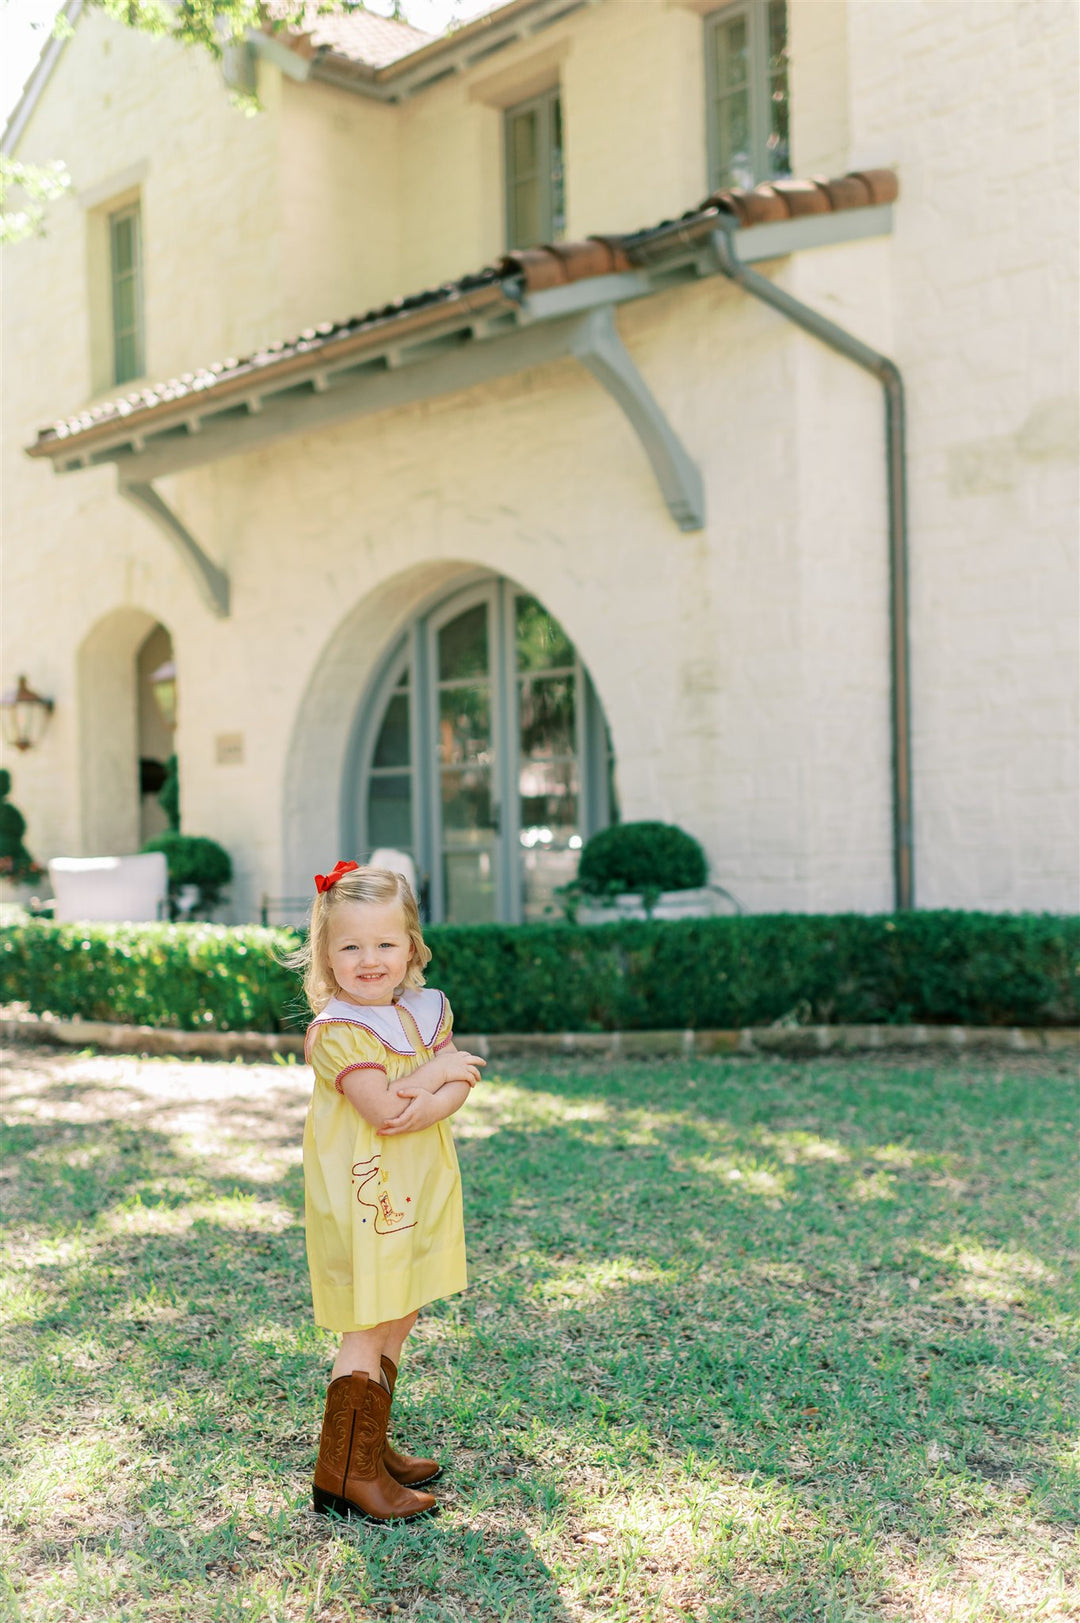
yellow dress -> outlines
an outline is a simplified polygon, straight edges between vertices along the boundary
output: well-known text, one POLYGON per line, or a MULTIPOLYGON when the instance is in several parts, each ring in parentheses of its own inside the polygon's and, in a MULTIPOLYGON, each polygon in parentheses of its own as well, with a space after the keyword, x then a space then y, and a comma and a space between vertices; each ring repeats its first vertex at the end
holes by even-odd
POLYGON ((402 1080, 451 1040, 452 1016, 445 996, 434 988, 406 992, 389 1007, 366 1008, 334 998, 308 1028, 305 1054, 316 1075, 304 1136, 306 1238, 315 1320, 321 1326, 341 1334, 403 1317, 428 1302, 461 1291, 467 1284, 460 1176, 449 1120, 400 1136, 380 1137, 341 1092, 341 1078, 350 1069, 374 1067, 392 1083, 402 1080))

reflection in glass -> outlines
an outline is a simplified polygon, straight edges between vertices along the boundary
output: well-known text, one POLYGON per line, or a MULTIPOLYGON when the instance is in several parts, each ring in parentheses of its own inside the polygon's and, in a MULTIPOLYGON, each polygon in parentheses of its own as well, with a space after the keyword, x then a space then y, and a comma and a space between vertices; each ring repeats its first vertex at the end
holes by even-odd
POLYGON ((547 670, 573 666, 575 656, 573 646, 558 623, 534 597, 520 595, 515 598, 515 638, 517 667, 519 671, 547 670))
POLYGON ((440 630, 438 636, 438 674, 441 681, 465 678, 471 676, 488 674, 488 648, 487 603, 480 603, 465 611, 440 630))
POLYGON ((491 724, 491 695, 487 685, 469 684, 442 689, 439 693, 439 759, 445 765, 472 762, 490 762, 491 724))
POLYGON ((752 187, 755 181, 751 151, 748 18, 743 14, 714 29, 716 102, 715 115, 719 169, 719 185, 752 187))
POLYGON ((522 852, 522 910, 524 921, 528 923, 560 918, 561 910, 556 892, 557 888, 570 883, 576 876, 580 854, 578 849, 558 849, 539 846, 522 852))
POLYGON ((789 124, 788 61, 786 21, 786 0, 770 0, 768 13, 769 59, 768 87, 769 93, 769 131, 767 142, 770 175, 785 175, 791 172, 789 124))
POLYGON ((372 777, 369 781, 367 827, 370 847, 389 846, 411 853, 413 840, 411 778, 408 774, 385 774, 372 777))
POLYGON ((459 845, 463 837, 469 843, 490 839, 494 824, 490 772, 487 768, 446 769, 440 774, 443 829, 446 838, 459 845))
POLYGON ((388 704, 376 743, 373 764, 376 768, 400 766, 408 766, 410 761, 409 701, 407 692, 395 691, 388 704))
POLYGON ((519 708, 521 753, 525 757, 570 756, 575 752, 575 683, 573 675, 525 679, 520 686, 519 708))
POLYGON ((455 923, 467 924, 492 922, 495 918, 496 900, 493 860, 490 851, 448 852, 444 858, 445 917, 455 923))
POLYGON ((558 240, 565 234, 566 222, 565 177, 561 99, 556 96, 551 105, 551 198, 552 218, 551 233, 554 240, 558 240))

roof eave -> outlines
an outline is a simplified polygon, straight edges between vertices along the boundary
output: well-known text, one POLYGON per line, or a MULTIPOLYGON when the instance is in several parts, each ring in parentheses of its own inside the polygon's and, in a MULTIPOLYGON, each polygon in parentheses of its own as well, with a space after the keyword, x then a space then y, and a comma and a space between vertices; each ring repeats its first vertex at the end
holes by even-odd
POLYGON ((279 360, 246 365, 219 379, 206 372, 190 386, 178 382, 175 400, 159 401, 72 432, 47 431, 25 450, 30 457, 51 461, 59 473, 140 454, 165 436, 200 434, 226 413, 259 415, 266 400, 303 390, 318 396, 341 381, 424 363, 454 347, 495 338, 549 321, 562 319, 602 303, 616 306, 715 273, 711 236, 724 220, 734 229, 740 257, 748 263, 780 258, 805 248, 835 245, 891 232, 891 202, 737 227, 729 210, 713 207, 644 234, 620 261, 627 268, 602 275, 584 274, 560 283, 529 281, 530 253, 553 253, 551 249, 530 251, 506 260, 502 275, 481 286, 365 324, 361 329, 295 346, 279 360))
POLYGON ((359 62, 331 48, 320 49, 310 63, 310 77, 381 101, 401 102, 445 79, 463 73, 506 48, 537 35, 571 15, 598 3, 602 0, 513 0, 495 11, 448 33, 380 69, 359 62))

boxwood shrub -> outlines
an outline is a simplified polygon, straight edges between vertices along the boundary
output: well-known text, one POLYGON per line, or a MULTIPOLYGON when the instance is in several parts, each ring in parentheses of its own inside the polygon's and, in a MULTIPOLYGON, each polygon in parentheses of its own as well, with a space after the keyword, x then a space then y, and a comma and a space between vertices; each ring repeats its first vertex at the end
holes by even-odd
MULTIPOLYGON (((460 1031, 472 1033, 734 1028, 775 1023, 906 1023, 1039 1026, 1080 1024, 1080 919, 1041 915, 918 912, 893 916, 769 915, 672 921, 626 922, 593 928, 575 925, 432 927, 425 933, 434 954, 427 981, 446 990, 460 1031)), ((307 1019, 296 975, 278 961, 299 939, 291 930, 207 925, 56 925, 31 919, 0 930, 1 997, 54 1015, 186 1029, 299 1030, 307 1019)))

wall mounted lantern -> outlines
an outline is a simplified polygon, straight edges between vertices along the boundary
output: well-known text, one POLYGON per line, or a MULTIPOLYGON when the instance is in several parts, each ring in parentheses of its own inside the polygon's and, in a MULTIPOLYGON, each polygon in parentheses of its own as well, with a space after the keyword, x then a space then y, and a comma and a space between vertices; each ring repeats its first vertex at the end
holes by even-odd
POLYGON ((176 668, 174 661, 168 660, 157 668, 149 677, 149 682, 160 713, 168 726, 175 727, 177 715, 177 691, 176 668))
POLYGON ((54 708, 54 701, 43 697, 30 688, 24 676, 19 676, 16 688, 6 692, 0 700, 4 738, 9 745, 21 751, 26 751, 39 743, 54 708))

